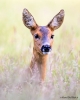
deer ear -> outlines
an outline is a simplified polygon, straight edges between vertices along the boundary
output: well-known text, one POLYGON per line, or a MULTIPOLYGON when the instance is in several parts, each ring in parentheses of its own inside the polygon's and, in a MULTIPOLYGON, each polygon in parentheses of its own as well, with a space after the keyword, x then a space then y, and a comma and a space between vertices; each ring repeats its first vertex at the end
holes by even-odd
POLYGON ((59 28, 63 22, 64 18, 64 10, 61 10, 58 14, 54 16, 54 17, 49 23, 47 26, 52 30, 55 30, 59 28))
POLYGON ((25 8, 24 10, 23 8, 23 15, 22 13, 23 21, 24 25, 28 28, 32 30, 32 29, 36 29, 38 25, 37 24, 34 19, 34 18, 29 11, 25 8))

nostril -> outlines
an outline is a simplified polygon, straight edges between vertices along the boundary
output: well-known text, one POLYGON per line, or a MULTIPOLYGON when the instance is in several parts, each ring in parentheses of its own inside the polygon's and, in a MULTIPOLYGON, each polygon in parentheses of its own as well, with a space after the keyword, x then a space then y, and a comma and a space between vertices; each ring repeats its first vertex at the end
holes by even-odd
POLYGON ((43 45, 41 49, 42 52, 49 52, 51 48, 51 46, 49 45, 43 45))

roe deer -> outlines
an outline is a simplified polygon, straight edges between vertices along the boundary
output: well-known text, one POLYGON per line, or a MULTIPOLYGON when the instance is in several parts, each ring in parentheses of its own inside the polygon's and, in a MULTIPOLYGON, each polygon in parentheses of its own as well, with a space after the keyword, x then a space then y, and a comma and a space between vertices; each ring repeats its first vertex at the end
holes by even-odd
POLYGON ((64 18, 64 10, 60 10, 60 12, 56 15, 54 17, 46 26, 38 26, 38 25, 34 19, 34 18, 29 11, 25 8, 24 10, 23 8, 23 22, 26 27, 29 28, 33 37, 34 44, 33 51, 33 55, 30 66, 31 71, 33 72, 34 67, 37 66, 37 68, 38 68, 41 80, 43 81, 45 80, 46 72, 47 64, 47 60, 49 52, 51 52, 52 48, 53 41, 54 35, 53 31, 59 28, 63 22, 64 18))

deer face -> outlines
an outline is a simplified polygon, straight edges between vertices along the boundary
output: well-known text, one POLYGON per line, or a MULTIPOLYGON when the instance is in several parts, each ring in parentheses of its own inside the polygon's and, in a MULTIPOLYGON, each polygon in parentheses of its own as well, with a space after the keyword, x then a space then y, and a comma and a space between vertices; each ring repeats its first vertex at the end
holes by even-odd
POLYGON ((64 10, 62 10, 55 16, 54 17, 48 24, 49 25, 43 26, 38 26, 38 25, 31 14, 30 13, 27 9, 24 9, 23 12, 23 21, 25 26, 30 29, 31 32, 33 36, 34 44, 34 49, 39 53, 44 55, 49 53, 52 49, 53 40, 54 36, 53 31, 59 28, 61 25, 63 21, 64 17, 64 10))
POLYGON ((40 26, 35 30, 30 32, 33 34, 34 46, 34 47, 39 53, 44 54, 48 54, 51 50, 52 49, 53 37, 54 36, 52 32, 48 27, 44 26, 40 26))

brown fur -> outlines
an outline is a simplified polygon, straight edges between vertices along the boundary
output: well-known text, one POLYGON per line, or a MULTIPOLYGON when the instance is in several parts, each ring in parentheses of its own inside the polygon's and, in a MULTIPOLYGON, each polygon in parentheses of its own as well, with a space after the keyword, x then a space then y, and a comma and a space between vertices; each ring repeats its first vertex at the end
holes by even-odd
POLYGON ((46 74, 47 62, 48 54, 43 54, 41 51, 41 49, 42 45, 46 43, 47 42, 52 48, 53 40, 51 39, 51 35, 53 35, 53 31, 56 29, 58 29, 61 25, 63 21, 64 17, 64 10, 62 10, 55 16, 54 17, 47 26, 38 26, 38 25, 35 21, 33 17, 26 8, 25 10, 24 8, 23 13, 23 21, 25 26, 30 29, 32 36, 33 34, 34 45, 33 50, 33 54, 30 66, 31 72, 32 74, 35 67, 35 65, 38 69, 40 74, 41 81, 42 79, 44 82, 46 74), (36 33, 39 37, 39 39, 35 39, 35 37, 36 33))

